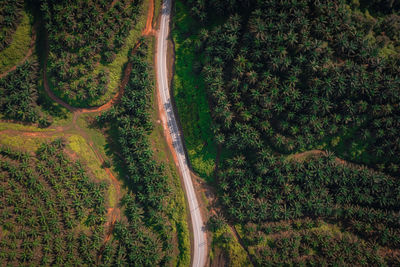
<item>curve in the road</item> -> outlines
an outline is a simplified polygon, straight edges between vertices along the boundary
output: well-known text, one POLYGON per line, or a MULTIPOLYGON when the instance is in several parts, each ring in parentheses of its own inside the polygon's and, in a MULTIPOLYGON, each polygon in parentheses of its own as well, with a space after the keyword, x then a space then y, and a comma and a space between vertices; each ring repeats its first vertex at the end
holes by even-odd
POLYGON ((161 116, 164 128, 171 136, 173 147, 178 165, 183 179, 185 191, 189 205, 192 228, 193 236, 193 245, 192 266, 197 267, 203 267, 206 263, 208 247, 204 224, 188 166, 188 161, 185 154, 182 138, 176 121, 171 100, 168 81, 167 58, 167 49, 171 8, 171 0, 163 0, 160 28, 157 37, 157 47, 156 66, 158 90, 162 104, 163 110, 166 114, 166 116, 161 116))

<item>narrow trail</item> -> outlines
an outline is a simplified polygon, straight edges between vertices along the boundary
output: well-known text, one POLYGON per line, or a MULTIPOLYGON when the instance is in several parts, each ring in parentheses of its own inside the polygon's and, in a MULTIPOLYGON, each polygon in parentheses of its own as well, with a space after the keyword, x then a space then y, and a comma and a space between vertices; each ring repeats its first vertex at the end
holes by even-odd
POLYGON ((146 25, 145 29, 142 31, 142 35, 144 36, 153 35, 155 34, 155 31, 152 26, 153 19, 154 13, 154 0, 149 0, 149 5, 148 14, 147 18, 146 25))
POLYGON ((29 49, 23 59, 22 59, 15 65, 11 67, 11 68, 0 74, 0 79, 4 77, 9 73, 15 70, 16 70, 16 68, 24 63, 32 54, 35 47, 36 37, 37 39, 36 29, 37 25, 34 25, 32 28, 32 36, 29 49))
POLYGON ((240 246, 245 250, 247 257, 247 258, 249 261, 253 266, 258 266, 254 263, 256 262, 245 245, 242 239, 238 233, 235 227, 229 224, 228 224, 234 236, 237 240, 240 246))

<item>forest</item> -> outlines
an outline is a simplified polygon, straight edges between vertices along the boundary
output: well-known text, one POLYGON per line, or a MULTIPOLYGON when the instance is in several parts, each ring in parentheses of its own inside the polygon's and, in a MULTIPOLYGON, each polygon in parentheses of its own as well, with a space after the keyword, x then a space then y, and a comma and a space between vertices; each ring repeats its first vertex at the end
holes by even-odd
POLYGON ((243 234, 252 263, 259 266, 281 264, 319 265, 326 263, 342 266, 363 262, 370 265, 399 264, 400 152, 399 140, 400 118, 400 65, 398 4, 391 1, 313 1, 309 0, 217 1, 187 1, 191 14, 198 22, 197 29, 188 29, 186 33, 195 32, 193 45, 202 56, 200 66, 194 66, 195 73, 199 68, 206 87, 216 144, 224 151, 216 176, 219 199, 228 222, 241 225, 247 232, 243 234), (273 223, 282 225, 306 219, 316 223, 321 220, 323 227, 297 228, 287 233, 279 229, 275 235, 261 225, 273 223), (358 254, 350 256, 349 250, 357 247, 358 254), (332 254, 326 254, 330 246, 336 247, 332 254))
POLYGON ((37 103, 38 99, 37 82, 39 69, 38 62, 34 59, 29 59, 6 76, 0 79, 0 112, 8 119, 13 119, 19 121, 34 123, 38 122, 43 127, 48 126, 50 123, 48 116, 43 113, 37 103))
POLYGON ((2 263, 13 266, 22 264, 49 265, 89 265, 95 263, 98 251, 101 247, 104 234, 103 224, 106 219, 106 212, 104 194, 107 184, 94 182, 80 162, 71 160, 64 152, 65 141, 58 139, 50 143, 43 143, 34 155, 23 151, 14 150, 9 147, 0 146, 0 222, 2 229, 0 247, 0 258, 2 263))
POLYGON ((108 89, 108 85, 110 77, 107 68, 98 69, 97 66, 101 63, 111 63, 125 42, 126 37, 135 24, 138 14, 141 1, 116 1, 114 5, 110 5, 107 0, 79 1, 64 1, 58 2, 43 0, 41 6, 49 43, 48 71, 51 76, 50 80, 56 93, 64 100, 69 103, 82 106, 86 106, 106 93, 108 89))

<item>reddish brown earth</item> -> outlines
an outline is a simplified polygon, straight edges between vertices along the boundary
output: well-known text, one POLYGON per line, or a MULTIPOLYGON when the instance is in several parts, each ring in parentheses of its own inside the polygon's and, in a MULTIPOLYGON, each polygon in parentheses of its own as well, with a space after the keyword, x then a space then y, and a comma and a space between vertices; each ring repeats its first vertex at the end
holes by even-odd
MULTIPOLYGON (((322 150, 314 149, 315 150, 304 151, 306 152, 299 153, 292 155, 292 159, 300 161, 302 161, 307 158, 310 157, 326 156, 327 154, 327 152, 322 150)), ((350 163, 340 158, 336 157, 335 156, 335 161, 340 164, 344 164, 345 165, 350 164, 350 163)))

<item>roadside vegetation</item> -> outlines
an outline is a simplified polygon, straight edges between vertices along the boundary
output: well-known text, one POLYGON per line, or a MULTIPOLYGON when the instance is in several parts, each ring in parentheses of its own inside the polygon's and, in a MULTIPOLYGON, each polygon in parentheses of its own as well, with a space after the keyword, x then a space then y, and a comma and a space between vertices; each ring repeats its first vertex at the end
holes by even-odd
POLYGON ((215 166, 215 161, 217 148, 214 140, 210 114, 203 80, 200 75, 201 67, 199 63, 201 60, 201 55, 196 53, 195 44, 198 40, 197 35, 201 29, 190 15, 187 7, 180 1, 175 1, 175 12, 173 18, 173 24, 172 35, 174 43, 175 53, 175 71, 173 81, 173 93, 184 135, 185 144, 192 168, 202 177, 211 180, 215 166))
MULTIPOLYGON (((152 130, 149 136, 150 144, 153 151, 155 160, 165 165, 165 172, 171 185, 171 193, 168 199, 168 204, 166 208, 166 212, 171 221, 172 229, 176 236, 173 237, 173 242, 175 247, 173 257, 171 261, 172 266, 190 266, 191 254, 189 230, 187 217, 188 215, 186 201, 177 167, 170 149, 167 142, 162 124, 160 119, 159 108, 157 100, 157 92, 154 68, 150 68, 150 75, 151 85, 153 89, 150 104, 151 102, 150 110, 152 125, 153 125, 152 130)), ((152 39, 152 41, 148 41, 147 62, 150 66, 154 63, 155 39, 152 39)), ((157 0, 155 4, 155 14, 157 14, 157 2, 161 6, 162 0, 157 0)))
POLYGON ((247 253, 242 246, 238 243, 237 238, 233 234, 231 229, 224 219, 221 215, 212 215, 207 224, 208 229, 213 232, 212 247, 211 245, 210 259, 213 266, 217 265, 222 265, 222 262, 214 263, 217 259, 219 251, 217 250, 222 250, 223 255, 227 258, 228 262, 227 263, 228 266, 253 266, 249 260, 247 253))
POLYGON ((168 264, 172 260, 173 250, 173 240, 176 226, 171 224, 173 218, 169 217, 168 211, 169 201, 174 201, 172 198, 175 188, 166 174, 165 166, 154 159, 154 155, 150 143, 149 136, 153 129, 150 111, 153 93, 153 88, 150 78, 150 71, 146 56, 148 40, 143 39, 141 45, 130 59, 132 63, 132 72, 120 102, 115 106, 98 117, 97 121, 99 125, 107 126, 113 129, 117 129, 118 141, 127 171, 125 183, 130 190, 123 198, 121 203, 125 210, 125 214, 128 219, 126 223, 119 222, 114 230, 114 237, 110 246, 116 246, 124 248, 129 255, 137 254, 138 256, 125 259, 125 265, 152 266, 168 264), (145 240, 142 251, 137 251, 131 248, 138 233, 144 234, 145 240))
MULTIPOLYGON (((286 1, 188 1, 186 5, 197 24, 187 24, 186 34, 194 40, 193 44, 209 104, 215 143, 228 151, 227 156, 221 159, 216 176, 219 199, 229 224, 240 224, 245 234, 241 238, 253 264, 258 266, 288 264, 324 264, 351 265, 361 262, 371 265, 399 265, 400 227, 398 218, 400 183, 399 113, 400 93, 398 37, 398 6, 392 2, 380 1, 286 1), (300 224, 295 230, 279 228, 273 233, 265 226, 274 222, 277 226, 295 223, 300 220, 310 221, 311 226, 300 224)), ((183 125, 190 123, 186 115, 182 115, 183 125)))

